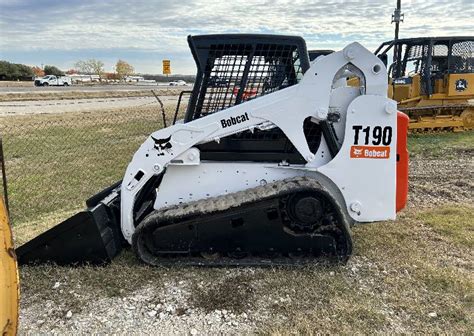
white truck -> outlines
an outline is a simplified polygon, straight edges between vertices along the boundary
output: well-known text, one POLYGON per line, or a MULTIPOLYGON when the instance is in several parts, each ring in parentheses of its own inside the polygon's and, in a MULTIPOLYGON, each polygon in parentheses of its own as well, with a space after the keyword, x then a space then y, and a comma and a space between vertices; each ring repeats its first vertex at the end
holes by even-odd
POLYGON ((178 81, 173 81, 169 83, 169 86, 185 86, 188 84, 183 80, 176 80, 178 81))
POLYGON ((35 81, 35 86, 67 86, 72 85, 72 81, 71 77, 65 76, 48 75, 41 78, 36 78, 35 81))

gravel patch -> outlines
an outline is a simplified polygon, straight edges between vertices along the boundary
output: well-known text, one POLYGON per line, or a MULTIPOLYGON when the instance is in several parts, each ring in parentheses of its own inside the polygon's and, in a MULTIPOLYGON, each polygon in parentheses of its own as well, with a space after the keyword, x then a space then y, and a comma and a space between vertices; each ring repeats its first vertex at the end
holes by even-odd
POLYGON ((433 158, 426 158, 422 156, 418 156, 411 158, 409 166, 409 196, 408 207, 430 207, 444 205, 448 203, 453 203, 472 204, 473 200, 474 182, 474 164, 472 151, 462 150, 456 150, 453 157, 448 158, 444 155, 433 158))
MULTIPOLYGON (((92 331, 96 333, 119 334, 205 335, 210 334, 243 334, 250 333, 255 327, 257 321, 261 321, 264 314, 259 314, 259 318, 250 317, 251 312, 235 312, 229 309, 217 309, 208 310, 194 305, 191 296, 195 285, 194 281, 182 280, 172 274, 164 274, 165 279, 161 287, 151 283, 130 294, 124 296, 120 295, 115 297, 95 296, 84 288, 71 289, 70 284, 57 282, 52 283, 49 290, 53 296, 57 295, 58 291, 66 297, 75 296, 84 304, 80 306, 71 301, 67 302, 56 299, 47 299, 43 302, 39 302, 33 298, 22 298, 22 308, 20 320, 20 334, 56 334, 87 333, 92 331)), ((243 270, 234 269, 228 271, 222 276, 222 280, 236 276, 243 270)), ((250 268, 243 272, 256 272, 250 268)), ((204 281, 200 281, 199 285, 204 285, 204 281)), ((212 284, 206 284, 208 286, 212 289, 212 284)))

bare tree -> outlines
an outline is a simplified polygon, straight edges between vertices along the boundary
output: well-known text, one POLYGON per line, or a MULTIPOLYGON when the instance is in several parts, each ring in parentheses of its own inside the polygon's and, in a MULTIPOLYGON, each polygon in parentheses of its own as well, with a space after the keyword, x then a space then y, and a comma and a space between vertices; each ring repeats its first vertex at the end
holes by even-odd
POLYGON ((88 60, 88 61, 93 72, 93 73, 98 75, 99 77, 99 79, 101 79, 104 72, 104 64, 102 61, 94 59, 93 59, 88 60))
POLYGON ((85 74, 92 74, 92 69, 88 61, 80 60, 74 64, 74 68, 80 73, 85 74))
POLYGON ((94 59, 90 59, 88 60, 80 60, 76 62, 74 66, 80 73, 87 74, 95 74, 99 76, 101 79, 104 72, 104 64, 102 61, 94 59))

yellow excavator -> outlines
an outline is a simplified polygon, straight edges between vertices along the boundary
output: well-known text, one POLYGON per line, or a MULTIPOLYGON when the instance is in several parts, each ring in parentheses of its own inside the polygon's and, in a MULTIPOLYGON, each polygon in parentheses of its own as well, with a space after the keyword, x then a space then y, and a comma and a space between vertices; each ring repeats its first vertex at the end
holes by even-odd
POLYGON ((424 37, 400 39, 389 41, 382 43, 375 53, 387 65, 389 77, 389 89, 388 96, 398 102, 398 109, 408 115, 410 119, 409 128, 412 132, 422 131, 443 130, 462 131, 474 128, 474 36, 458 36, 456 37, 424 37), (387 64, 389 60, 393 60, 391 64, 387 64))
POLYGON ((2 198, 0 196, 0 330, 2 336, 16 335, 18 323, 19 295, 19 281, 17 264, 13 244, 11 230, 8 219, 7 211, 2 198))

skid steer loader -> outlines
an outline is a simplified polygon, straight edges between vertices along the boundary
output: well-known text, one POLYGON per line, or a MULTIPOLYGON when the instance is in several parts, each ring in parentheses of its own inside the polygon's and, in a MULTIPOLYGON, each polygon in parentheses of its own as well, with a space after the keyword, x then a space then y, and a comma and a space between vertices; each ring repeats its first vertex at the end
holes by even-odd
POLYGON ((393 219, 406 203, 408 183, 408 154, 406 148, 407 116, 397 111, 396 102, 387 97, 387 71, 382 61, 358 43, 352 43, 342 50, 310 61, 304 40, 295 36, 251 35, 225 35, 189 36, 188 40, 198 71, 184 119, 151 134, 135 153, 121 181, 89 199, 86 209, 17 249, 19 263, 54 261, 59 264, 78 263, 98 263, 110 261, 125 245, 131 245, 138 258, 151 265, 166 265, 177 262, 188 265, 248 265, 300 263, 317 256, 327 256, 346 261, 352 252, 351 225, 359 223, 393 219), (360 87, 348 86, 346 78, 357 75, 360 87))
POLYGON ((474 37, 470 36, 462 37, 425 37, 401 39, 385 42, 374 53, 387 61, 393 59, 388 71, 390 78, 389 97, 397 101, 399 109, 407 114, 410 118, 409 127, 411 131, 451 130, 456 131, 468 130, 474 128, 474 37))

